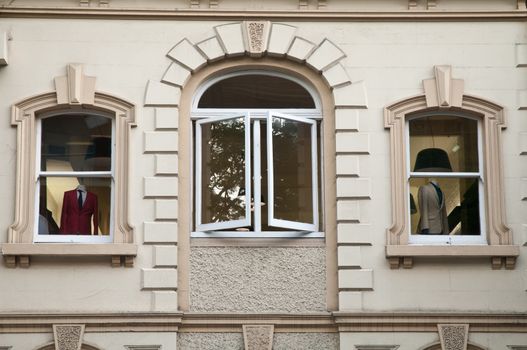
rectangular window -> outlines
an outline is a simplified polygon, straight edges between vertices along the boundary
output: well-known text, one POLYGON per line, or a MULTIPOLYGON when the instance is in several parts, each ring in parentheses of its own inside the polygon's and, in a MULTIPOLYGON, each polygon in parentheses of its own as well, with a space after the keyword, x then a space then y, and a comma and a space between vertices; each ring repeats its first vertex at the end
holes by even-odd
POLYGON ((457 243, 486 244, 483 234, 484 230, 484 213, 482 163, 480 136, 480 126, 477 120, 472 118, 437 114, 418 117, 408 119, 409 159, 408 164, 413 167, 408 170, 410 221, 410 243, 457 243))
POLYGON ((111 217, 113 192, 113 164, 112 160, 113 148, 112 140, 113 134, 113 126, 112 119, 101 115, 71 114, 63 114, 40 118, 38 127, 39 137, 39 149, 36 199, 36 208, 38 215, 36 219, 35 242, 89 242, 94 243, 111 242, 112 222, 111 217))

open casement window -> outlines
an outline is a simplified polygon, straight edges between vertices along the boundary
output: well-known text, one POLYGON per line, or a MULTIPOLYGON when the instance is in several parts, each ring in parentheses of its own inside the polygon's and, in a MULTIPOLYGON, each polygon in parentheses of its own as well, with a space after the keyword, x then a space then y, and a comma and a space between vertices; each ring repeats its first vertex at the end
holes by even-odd
POLYGON ((385 127, 390 129, 392 208, 393 223, 387 230, 386 256, 392 268, 412 268, 414 258, 439 257, 449 263, 458 262, 457 257, 490 258, 493 268, 498 269, 504 266, 509 269, 513 269, 520 248, 512 242, 512 234, 505 223, 501 150, 501 133, 504 126, 503 107, 480 98, 463 94, 463 80, 452 79, 449 66, 435 66, 435 79, 423 80, 425 94, 399 101, 385 108, 385 127))
POLYGON ((137 250, 133 237, 133 227, 129 224, 128 201, 129 152, 130 132, 135 120, 134 105, 117 97, 95 91, 95 78, 84 76, 80 65, 68 65, 66 76, 56 78, 56 91, 35 96, 16 103, 12 108, 12 125, 17 127, 17 152, 15 221, 9 228, 7 242, 1 245, 1 251, 7 266, 12 267, 20 266, 28 267, 31 256, 50 257, 61 256, 78 257, 85 256, 109 258, 113 266, 132 266, 137 250))
POLYGON ((110 243, 113 238, 112 208, 114 180, 113 176, 114 132, 113 119, 106 114, 92 113, 78 113, 43 115, 37 119, 38 146, 37 165, 36 211, 38 215, 36 217, 34 242, 110 243))
POLYGON ((481 122, 476 118, 449 113, 433 112, 435 113, 407 117, 407 149, 409 160, 407 168, 409 192, 410 243, 433 244, 486 244, 486 239, 481 235, 485 230, 485 198, 483 188, 483 164, 481 137, 481 122))
POLYGON ((250 226, 250 204, 251 192, 250 127, 248 115, 247 116, 223 117, 199 120, 196 124, 196 199, 200 204, 196 206, 196 228, 200 231, 209 231, 250 226))
POLYGON ((320 111, 310 92, 297 81, 277 74, 250 71, 226 76, 210 82, 198 97, 193 111, 195 147, 194 207, 195 219, 193 237, 321 237, 320 226, 320 126, 320 111))

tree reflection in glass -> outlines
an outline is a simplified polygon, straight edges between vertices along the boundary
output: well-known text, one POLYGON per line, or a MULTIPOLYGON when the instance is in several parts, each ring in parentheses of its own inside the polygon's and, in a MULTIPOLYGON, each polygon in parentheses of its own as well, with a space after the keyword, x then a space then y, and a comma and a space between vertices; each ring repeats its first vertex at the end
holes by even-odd
POLYGON ((201 202, 202 206, 202 223, 216 223, 244 219, 246 215, 245 195, 241 195, 245 189, 245 128, 244 117, 207 123, 201 125, 202 131, 202 158, 201 162, 202 190, 201 202))

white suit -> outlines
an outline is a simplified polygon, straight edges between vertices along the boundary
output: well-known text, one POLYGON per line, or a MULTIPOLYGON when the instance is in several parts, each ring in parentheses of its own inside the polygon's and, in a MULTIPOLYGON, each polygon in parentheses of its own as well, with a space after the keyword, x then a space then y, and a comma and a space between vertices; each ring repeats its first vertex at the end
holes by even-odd
POLYGON ((421 214, 418 226, 418 233, 421 233, 425 228, 429 230, 428 234, 434 234, 438 235, 442 234, 447 235, 449 234, 448 218, 445 203, 444 195, 441 196, 441 201, 438 193, 439 187, 434 187, 434 184, 430 183, 420 187, 418 191, 418 201, 420 213, 421 214))

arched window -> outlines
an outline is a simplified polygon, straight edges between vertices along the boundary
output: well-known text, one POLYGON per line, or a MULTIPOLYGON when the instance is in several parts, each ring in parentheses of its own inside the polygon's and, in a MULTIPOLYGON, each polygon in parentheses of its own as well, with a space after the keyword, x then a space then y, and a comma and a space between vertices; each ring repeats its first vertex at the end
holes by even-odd
POLYGON ((320 103, 310 87, 298 80, 282 74, 257 71, 244 71, 218 77, 204 84, 194 99, 192 117, 194 121, 195 152, 194 177, 194 204, 195 219, 193 236, 269 237, 292 236, 321 236, 320 229, 320 182, 320 103))

